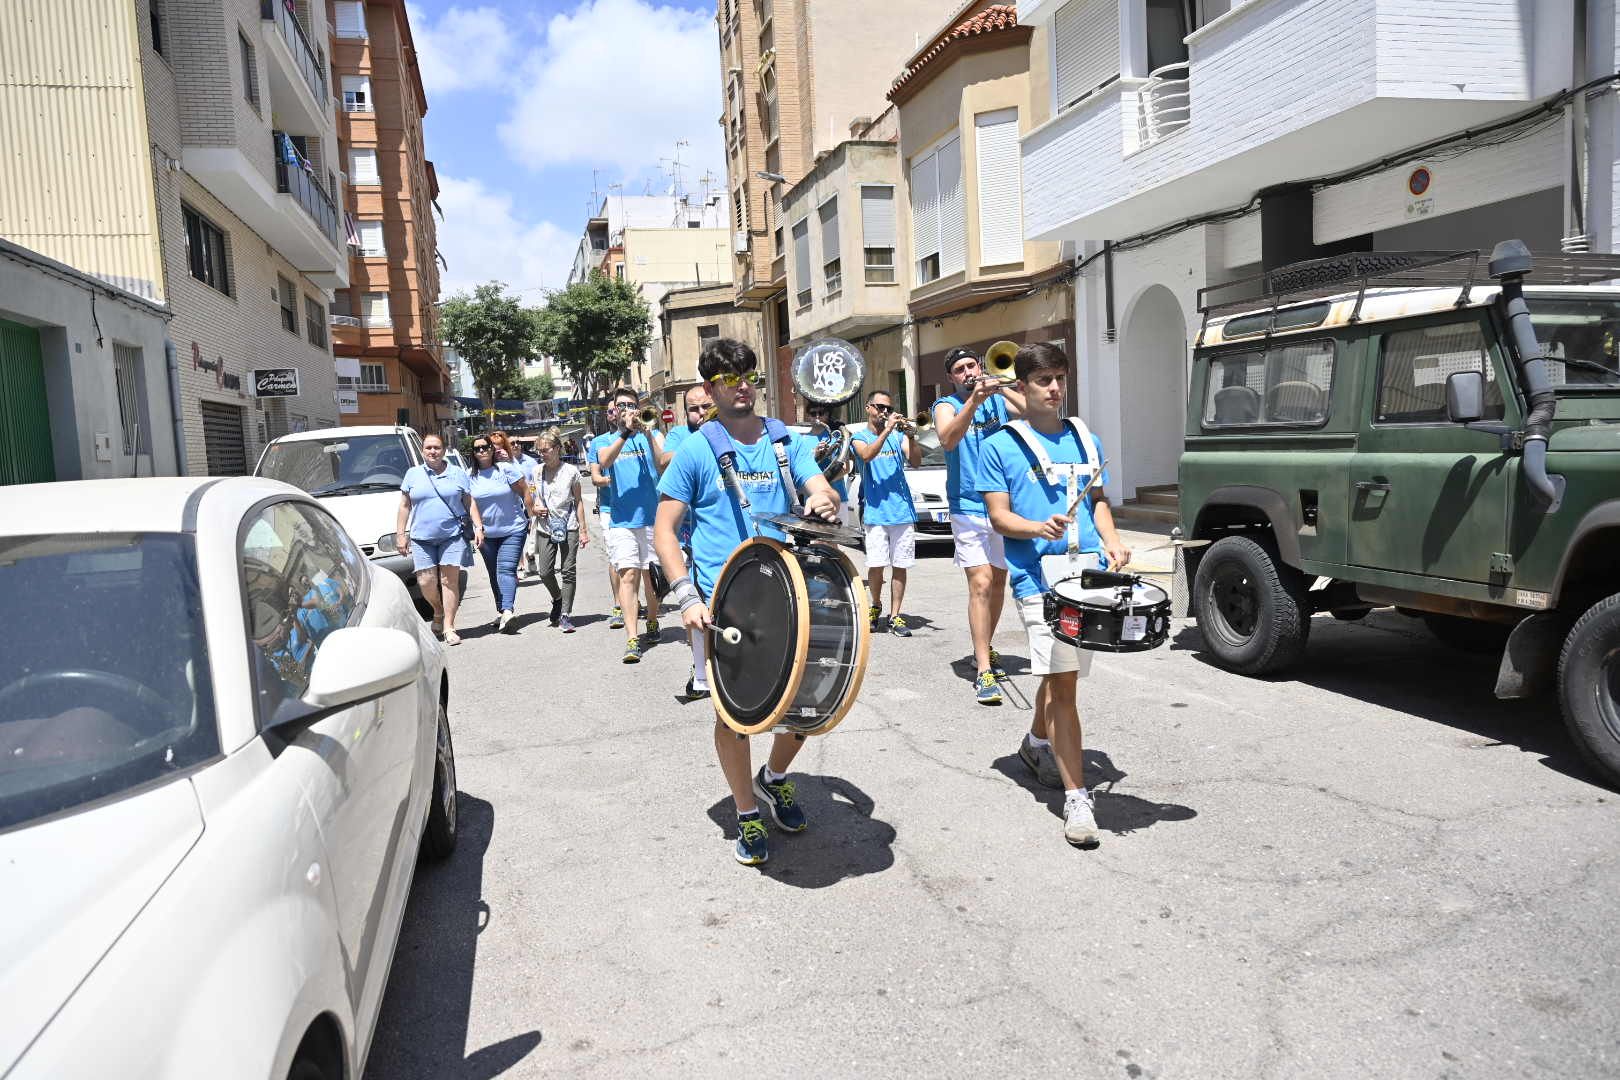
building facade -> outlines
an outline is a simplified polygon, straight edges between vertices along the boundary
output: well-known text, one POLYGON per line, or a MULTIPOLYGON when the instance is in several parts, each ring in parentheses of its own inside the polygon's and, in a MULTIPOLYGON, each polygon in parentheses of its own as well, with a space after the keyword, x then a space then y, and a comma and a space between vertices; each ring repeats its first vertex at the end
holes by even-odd
POLYGON ((423 119, 428 108, 404 0, 324 0, 330 19, 338 154, 348 177, 344 209, 350 269, 348 287, 335 292, 332 305, 333 334, 344 390, 343 424, 403 424, 444 434, 454 415, 454 393, 438 332, 440 268, 433 208, 439 189, 433 164, 425 154, 423 119))
MULTIPOLYGON (((700 381, 697 362, 704 345, 711 339, 728 338, 745 342, 760 355, 764 343, 758 338, 759 322, 753 313, 735 306, 732 284, 722 283, 669 290, 661 299, 659 332, 654 346, 652 370, 648 384, 652 401, 659 406, 678 410, 680 394, 700 381)), ((677 415, 677 424, 685 418, 677 415)))

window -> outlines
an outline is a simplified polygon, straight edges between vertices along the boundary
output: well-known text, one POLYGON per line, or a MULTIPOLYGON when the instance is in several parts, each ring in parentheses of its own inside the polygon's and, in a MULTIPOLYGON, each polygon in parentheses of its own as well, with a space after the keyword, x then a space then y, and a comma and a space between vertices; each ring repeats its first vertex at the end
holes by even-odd
POLYGON ((149 0, 149 15, 151 38, 153 51, 160 55, 164 55, 163 0, 149 0))
POLYGON ((836 195, 817 209, 820 225, 824 281, 828 298, 841 292, 841 271, 839 223, 836 195))
POLYGON ((189 269, 193 277, 227 295, 232 295, 226 256, 226 244, 223 232, 191 207, 181 204, 186 238, 186 247, 189 269))
POLYGON ((1480 324, 1470 321, 1395 332, 1382 338, 1377 421, 1381 423, 1447 423, 1445 385, 1450 373, 1481 370, 1486 379, 1485 418, 1500 419, 1504 416, 1503 396, 1480 324))
POLYGON ((384 239, 383 221, 367 220, 357 222, 357 231, 360 241, 360 252, 363 258, 385 258, 387 254, 384 239))
POLYGON ((697 329, 700 342, 705 342, 719 337, 720 327, 716 324, 700 325, 697 329))
POLYGON ((280 306, 281 318, 284 329, 294 334, 298 334, 297 295, 291 282, 283 276, 277 275, 277 298, 280 306))
POLYGON ((1145 0, 1145 27, 1149 73, 1170 64, 1184 63, 1190 58, 1184 39, 1191 32, 1194 13, 1191 9, 1193 0, 1145 0))
POLYGON ((625 275, 625 267, 623 263, 615 265, 615 278, 619 280, 623 280, 625 275))
POLYGON ((1319 426, 1328 420, 1334 361, 1333 342, 1319 340, 1275 345, 1269 349, 1217 354, 1210 362, 1203 422, 1205 428, 1266 425, 1293 426, 1319 426))
POLYGON ((141 348, 120 344, 114 344, 115 386, 122 428, 123 455, 134 456, 142 445, 150 450, 152 439, 147 412, 145 381, 142 359, 143 355, 141 348))
POLYGON ((346 75, 341 77, 341 91, 344 111, 368 113, 373 111, 369 77, 364 75, 356 76, 346 75))
POLYGON ((323 349, 327 347, 327 338, 324 315, 321 304, 316 300, 307 296, 304 301, 307 336, 309 343, 313 346, 323 349))
POLYGON ((894 252, 897 234, 894 205, 894 190, 892 186, 865 185, 860 188, 865 274, 867 284, 890 284, 895 282, 894 252))
POLYGON ((1024 255, 1022 230, 1020 152, 1017 108, 978 115, 975 119, 978 199, 979 266, 993 266, 1022 263, 1024 255))
POLYGON ((367 33, 363 0, 337 0, 334 6, 336 31, 337 36, 365 38, 367 33))
POLYGON ((810 249, 808 231, 808 218, 803 218, 792 226, 792 233, 797 307, 802 309, 810 305, 812 297, 810 261, 810 249))
POLYGON ((965 222, 963 216, 964 199, 959 137, 951 136, 934 150, 914 160, 911 170, 912 185, 911 196, 918 284, 922 284, 961 271, 965 265, 965 222))
POLYGON ((267 727, 299 715, 315 661, 325 639, 334 631, 348 626, 360 614, 369 573, 363 556, 324 509, 291 502, 279 502, 263 509, 244 529, 240 554, 259 726, 267 727))
POLYGON ((373 393, 388 393, 389 389, 385 365, 378 363, 362 363, 360 367, 361 373, 358 389, 362 392, 373 393))
POLYGON ((368 292, 362 295, 362 317, 365 325, 369 327, 386 327, 391 325, 391 317, 388 300, 388 293, 368 292))
POLYGON ((254 48, 245 35, 239 30, 239 44, 241 56, 244 96, 257 113, 260 109, 260 101, 254 48))
POLYGON ((376 186, 381 183, 376 148, 355 148, 350 150, 350 181, 353 186, 376 186))
POLYGON ((1058 111, 1067 108, 1099 87, 1117 78, 1120 72, 1120 35, 1118 0, 1071 0, 1055 12, 1052 33, 1055 104, 1058 111))
POLYGON ((745 228, 745 221, 743 201, 741 190, 733 190, 732 194, 734 214, 734 224, 736 229, 740 231, 745 228))

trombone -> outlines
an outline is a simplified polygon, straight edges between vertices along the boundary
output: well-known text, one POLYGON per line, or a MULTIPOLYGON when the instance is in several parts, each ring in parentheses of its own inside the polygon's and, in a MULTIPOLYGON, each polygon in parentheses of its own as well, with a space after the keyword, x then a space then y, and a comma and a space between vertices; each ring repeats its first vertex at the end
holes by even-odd
POLYGON ((1009 340, 1002 340, 994 343, 987 350, 982 364, 984 373, 975 382, 995 382, 1000 385, 1010 385, 1016 381, 1014 359, 1019 347, 1016 343, 1009 340))

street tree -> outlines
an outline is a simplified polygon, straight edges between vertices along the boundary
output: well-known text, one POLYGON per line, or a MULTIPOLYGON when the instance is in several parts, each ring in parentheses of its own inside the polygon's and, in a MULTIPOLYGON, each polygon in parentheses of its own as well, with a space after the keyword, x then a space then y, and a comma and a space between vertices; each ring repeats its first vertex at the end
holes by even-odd
POLYGON ((472 294, 457 293, 443 304, 441 315, 441 332, 445 343, 456 350, 471 371, 480 396, 490 408, 501 389, 518 379, 522 360, 537 353, 535 311, 522 306, 515 297, 507 294, 503 282, 492 281, 475 287, 472 294))
POLYGON ((633 363, 643 357, 651 341, 650 308, 633 283, 594 272, 587 278, 551 295, 536 317, 540 350, 554 357, 573 380, 579 397, 598 398, 611 387, 624 381, 633 363))

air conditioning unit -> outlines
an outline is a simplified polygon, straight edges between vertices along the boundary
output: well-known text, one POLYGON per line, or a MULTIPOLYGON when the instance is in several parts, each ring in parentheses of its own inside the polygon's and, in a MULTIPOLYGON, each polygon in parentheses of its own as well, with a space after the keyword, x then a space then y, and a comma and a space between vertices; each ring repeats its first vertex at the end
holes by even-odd
POLYGON ((737 254, 746 254, 750 251, 749 236, 747 229, 740 229, 735 231, 734 238, 734 252, 737 254))

